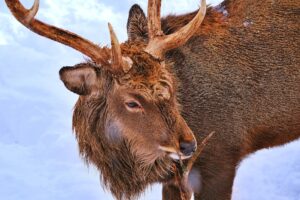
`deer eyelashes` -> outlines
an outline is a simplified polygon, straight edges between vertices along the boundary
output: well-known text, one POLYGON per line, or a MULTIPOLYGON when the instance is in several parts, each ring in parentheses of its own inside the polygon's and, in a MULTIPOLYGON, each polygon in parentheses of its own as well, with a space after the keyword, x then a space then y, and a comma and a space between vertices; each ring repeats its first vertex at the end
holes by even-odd
POLYGON ((129 110, 131 112, 138 112, 142 110, 142 108, 141 104, 136 101, 132 100, 125 102, 125 105, 128 111, 129 110))

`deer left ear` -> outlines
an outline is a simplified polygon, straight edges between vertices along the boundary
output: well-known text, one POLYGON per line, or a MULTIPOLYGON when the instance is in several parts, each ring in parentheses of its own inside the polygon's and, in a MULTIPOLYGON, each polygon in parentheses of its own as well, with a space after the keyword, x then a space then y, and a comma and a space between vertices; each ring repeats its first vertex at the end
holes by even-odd
POLYGON ((64 67, 59 71, 60 77, 66 87, 71 91, 79 95, 88 95, 90 94, 97 89, 97 75, 95 69, 91 67, 78 65, 79 66, 71 67, 64 67))
POLYGON ((131 41, 141 41, 148 42, 148 34, 147 19, 142 9, 139 5, 136 4, 132 6, 129 12, 129 18, 128 16, 127 26, 128 40, 131 41))

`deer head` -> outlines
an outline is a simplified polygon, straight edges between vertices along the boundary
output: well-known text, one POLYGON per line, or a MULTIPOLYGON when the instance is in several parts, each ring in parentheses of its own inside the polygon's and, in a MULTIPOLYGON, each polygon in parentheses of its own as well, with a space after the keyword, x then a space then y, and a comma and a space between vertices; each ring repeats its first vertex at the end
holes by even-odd
POLYGON ((38 10, 39 1, 35 0, 33 7, 29 10, 25 9, 18 0, 6 0, 7 5, 15 17, 26 27, 38 34, 76 49, 91 59, 89 62, 79 64, 72 67, 63 67, 60 71, 60 78, 69 90, 79 95, 75 108, 73 118, 73 127, 77 137, 81 153, 87 162, 91 162, 99 168, 104 182, 119 199, 125 194, 128 198, 130 193, 139 192, 144 188, 143 181, 152 182, 164 179, 172 170, 172 160, 189 158, 196 149, 196 141, 192 132, 181 115, 176 93, 177 85, 176 79, 171 71, 172 64, 167 62, 164 58, 164 54, 169 50, 176 48, 184 44, 194 33, 200 25, 204 17, 206 10, 205 0, 201 0, 201 7, 193 20, 176 32, 165 36, 161 29, 160 14, 161 0, 148 0, 148 19, 141 13, 142 20, 146 23, 147 31, 146 37, 142 40, 129 33, 129 39, 126 43, 120 44, 110 24, 108 24, 111 40, 111 49, 99 46, 73 33, 44 23, 34 18, 38 10), (131 179, 130 185, 118 184, 120 180, 131 179))

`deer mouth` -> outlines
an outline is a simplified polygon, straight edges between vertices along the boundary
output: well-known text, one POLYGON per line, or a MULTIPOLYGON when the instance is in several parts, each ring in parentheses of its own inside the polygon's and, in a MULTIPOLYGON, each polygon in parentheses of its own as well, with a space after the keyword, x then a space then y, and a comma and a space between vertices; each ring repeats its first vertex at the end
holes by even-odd
POLYGON ((185 155, 183 155, 179 153, 169 153, 168 156, 174 160, 184 160, 189 158, 193 155, 192 154, 187 156, 185 155))
POLYGON ((181 152, 176 150, 175 148, 171 147, 159 146, 159 149, 165 152, 171 159, 176 160, 184 160, 190 158, 193 154, 194 153, 190 153, 189 155, 186 155, 181 152))

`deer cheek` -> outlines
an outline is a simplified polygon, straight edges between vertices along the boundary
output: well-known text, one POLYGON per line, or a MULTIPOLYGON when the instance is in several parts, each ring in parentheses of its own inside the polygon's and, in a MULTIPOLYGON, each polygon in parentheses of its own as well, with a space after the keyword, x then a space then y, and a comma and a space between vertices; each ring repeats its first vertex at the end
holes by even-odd
POLYGON ((119 121, 117 120, 113 120, 111 119, 106 122, 105 130, 105 134, 107 138, 115 143, 119 143, 122 139, 122 127, 123 127, 119 121))

